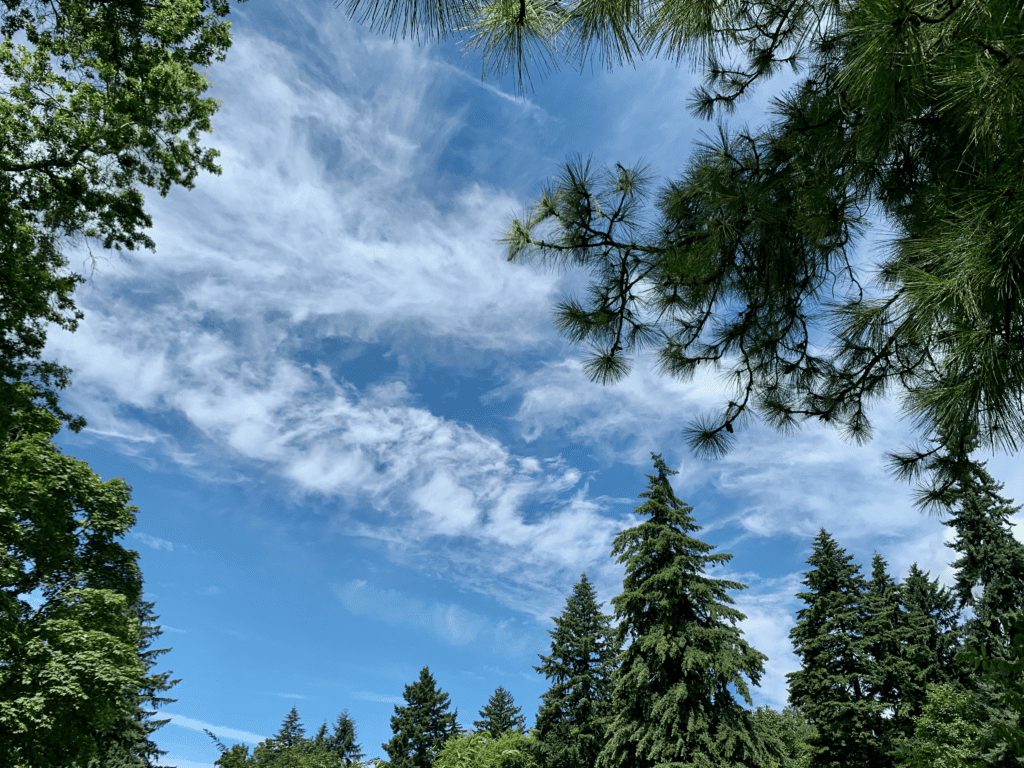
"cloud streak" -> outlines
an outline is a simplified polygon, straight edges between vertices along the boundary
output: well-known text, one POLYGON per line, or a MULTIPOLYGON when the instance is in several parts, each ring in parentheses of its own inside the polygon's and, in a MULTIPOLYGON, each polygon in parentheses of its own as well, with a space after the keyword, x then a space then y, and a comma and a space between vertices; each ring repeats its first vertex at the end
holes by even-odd
POLYGON ((260 742, 266 740, 268 737, 229 727, 212 725, 205 722, 175 713, 161 712, 161 717, 165 717, 170 719, 171 724, 188 729, 199 731, 209 730, 219 738, 226 738, 247 743, 251 745, 256 745, 260 742))

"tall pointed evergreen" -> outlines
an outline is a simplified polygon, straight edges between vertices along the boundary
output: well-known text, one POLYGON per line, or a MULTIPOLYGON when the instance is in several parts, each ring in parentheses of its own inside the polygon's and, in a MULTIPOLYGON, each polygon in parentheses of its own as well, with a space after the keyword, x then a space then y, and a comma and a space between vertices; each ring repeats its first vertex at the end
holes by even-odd
MULTIPOLYGON (((1008 519, 1020 509, 999 494, 1004 485, 995 482, 982 463, 972 463, 964 479, 955 490, 955 505, 951 519, 942 523, 957 530, 957 538, 950 546, 962 555, 952 566, 956 573, 955 589, 961 607, 970 606, 976 614, 962 628, 962 641, 982 650, 988 658, 1010 662, 1016 657, 1010 620, 1024 609, 1024 546, 1011 534, 1008 519), (980 587, 981 595, 975 596, 974 589, 980 587)), ((1024 728, 1020 714, 1001 705, 1004 696, 1003 689, 1012 693, 1020 689, 1017 685, 981 679, 961 665, 963 686, 973 691, 985 714, 979 741, 986 746, 981 756, 988 766, 1018 766, 1017 758, 998 734, 999 729, 1011 732, 1024 728)))
MULTIPOLYGON (((958 624, 960 611, 956 606, 956 596, 950 588, 940 587, 938 578, 930 581, 927 573, 922 573, 914 562, 901 586, 901 596, 905 607, 922 629, 926 638, 927 650, 923 656, 916 659, 916 666, 921 672, 921 680, 924 685, 950 683, 957 677, 955 658, 960 646, 960 628, 958 624)), ((921 714, 921 707, 916 707, 910 712, 915 718, 921 714)))
POLYGON ((556 627, 550 631, 551 651, 549 655, 538 654, 542 664, 533 668, 553 681, 550 689, 544 693, 532 735, 540 746, 546 768, 593 768, 605 741, 605 732, 610 716, 618 649, 610 617, 601 612, 594 587, 583 572, 560 617, 552 617, 556 627))
POLYGON ((479 732, 489 732, 493 738, 497 738, 504 734, 513 730, 521 734, 525 734, 525 717, 521 715, 521 708, 515 706, 512 694, 499 685, 490 697, 487 704, 478 712, 482 719, 473 723, 474 728, 479 732))
MULTIPOLYGON (((935 670, 930 658, 935 642, 933 627, 918 607, 908 603, 903 586, 896 585, 886 571, 886 561, 875 553, 872 563, 872 577, 865 595, 866 617, 861 627, 861 634, 866 641, 871 663, 866 679, 865 691, 889 710, 889 717, 879 715, 873 722, 874 736, 885 754, 886 766, 894 763, 894 743, 913 736, 916 729, 916 719, 922 711, 927 698, 927 684, 939 681, 929 674, 935 670)), ((915 590, 921 586, 915 582, 915 590)))
POLYGON ((657 474, 640 497, 648 500, 634 512, 650 519, 618 534, 611 553, 627 565, 622 594, 612 600, 618 620, 617 641, 632 641, 622 652, 613 699, 613 718, 608 731, 608 740, 598 759, 599 768, 642 768, 678 764, 705 766, 733 764, 749 766, 768 766, 771 756, 757 735, 750 713, 734 700, 726 685, 734 684, 748 704, 752 704, 742 672, 757 686, 767 657, 741 639, 739 630, 727 624, 746 617, 726 604, 733 602, 726 590, 746 588, 742 583, 711 579, 703 574, 705 566, 729 561, 731 554, 707 555, 714 547, 689 536, 689 532, 700 530, 691 517, 692 508, 684 505, 673 493, 668 477, 672 473, 659 455, 652 455, 657 474))
POLYGON ((886 764, 885 747, 876 737, 882 713, 888 705, 873 698, 867 684, 871 673, 870 642, 861 633, 867 614, 864 595, 867 586, 858 566, 849 562, 854 558, 840 549, 825 530, 821 529, 808 562, 814 569, 803 574, 809 591, 796 594, 809 606, 797 612, 797 625, 788 633, 803 668, 786 676, 789 680, 789 702, 800 708, 818 730, 810 740, 815 768, 875 768, 886 764))
POLYGON ((389 757, 392 768, 429 768, 447 740, 458 733, 457 712, 449 713, 449 696, 438 688, 426 665, 421 671, 419 680, 405 687, 403 696, 407 706, 395 706, 395 714, 391 719, 391 727, 394 735, 390 741, 382 745, 389 757))
POLYGON ((356 742, 356 735, 355 724, 346 708, 337 718, 332 732, 329 733, 325 721, 321 726, 314 738, 314 742, 324 746, 327 750, 341 759, 346 766, 358 765, 364 756, 361 750, 361 745, 356 742))
POLYGON ((305 730, 301 722, 296 708, 292 707, 282 724, 278 732, 273 738, 274 741, 280 748, 287 749, 294 747, 304 742, 305 730))

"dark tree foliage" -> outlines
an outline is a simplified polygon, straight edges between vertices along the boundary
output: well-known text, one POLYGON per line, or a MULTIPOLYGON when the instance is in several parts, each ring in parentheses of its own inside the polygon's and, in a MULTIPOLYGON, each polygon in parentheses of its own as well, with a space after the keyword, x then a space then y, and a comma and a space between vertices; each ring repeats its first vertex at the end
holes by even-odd
POLYGON ((933 446, 890 455, 894 470, 908 478, 926 465, 936 471, 927 494, 941 491, 963 471, 971 444, 1017 452, 1024 435, 1024 78, 1020 74, 1024 8, 1018 0, 795 0, 791 2, 698 0, 438 0, 338 0, 357 19, 394 35, 463 36, 483 57, 485 71, 514 71, 521 87, 530 67, 542 70, 563 61, 583 63, 596 53, 610 66, 648 55, 691 61, 704 76, 691 101, 693 115, 706 119, 732 108, 787 64, 800 75, 797 84, 771 99, 771 122, 760 131, 720 129, 697 146, 684 173, 652 190, 652 174, 641 164, 594 170, 585 161, 571 161, 505 235, 509 260, 580 268, 591 275, 586 298, 567 297, 555 307, 556 325, 572 342, 592 347, 584 370, 594 380, 608 384, 628 374, 631 353, 653 347, 661 372, 687 381, 698 369, 729 366, 735 387, 716 412, 695 418, 685 430, 697 453, 719 455, 733 445, 735 428, 754 416, 785 432, 812 418, 862 442, 871 436, 868 408, 873 399, 897 394, 920 436, 933 446), (853 251, 873 220, 895 233, 874 276, 858 264, 853 251), (881 290, 864 290, 870 276, 881 290))
POLYGON ((818 731, 811 741, 813 752, 812 764, 821 768, 869 768, 886 765, 887 757, 880 740, 882 713, 889 705, 875 700, 867 688, 867 681, 872 672, 870 657, 871 640, 862 635, 867 616, 863 595, 866 585, 858 566, 849 562, 854 558, 838 546, 823 528, 814 542, 812 555, 807 561, 814 569, 803 574, 809 591, 797 594, 809 606, 797 612, 798 623, 789 633, 802 668, 785 676, 789 679, 789 701, 803 711, 818 731))
POLYGON ((396 768, 429 768, 447 740, 461 731, 457 722, 457 709, 449 714, 449 696, 438 688, 429 668, 425 666, 416 682, 406 686, 403 695, 407 706, 395 706, 395 714, 391 717, 392 740, 382 745, 390 759, 390 764, 396 768))
POLYGON ((346 708, 337 718, 331 733, 327 732, 326 722, 322 725, 314 740, 325 745, 331 751, 343 760, 346 766, 358 764, 364 756, 357 740, 355 724, 346 708))
POLYGON ((734 608, 726 590, 746 588, 742 583, 711 579, 702 573, 707 565, 730 561, 731 554, 706 554, 715 548, 688 535, 700 529, 689 512, 693 511, 676 497, 667 478, 672 473, 659 455, 651 454, 658 474, 649 476, 650 484, 640 497, 648 500, 634 511, 650 519, 617 535, 612 552, 627 567, 622 593, 612 600, 618 622, 617 643, 624 645, 613 698, 613 718, 608 731, 608 740, 598 759, 599 768, 650 768, 661 765, 765 765, 773 756, 781 760, 782 748, 776 740, 770 748, 758 740, 749 712, 734 700, 726 685, 733 684, 748 703, 752 703, 741 671, 757 686, 767 657, 742 640, 734 623, 746 617, 734 608))
POLYGON ((542 695, 542 701, 531 736, 539 743, 545 768, 593 768, 605 742, 605 731, 609 723, 619 647, 616 643, 610 617, 601 612, 594 587, 583 572, 560 616, 554 617, 555 627, 551 632, 551 652, 547 656, 539 654, 542 664, 533 668, 552 681, 551 688, 542 695))
POLYGON ((474 728, 479 732, 489 732, 493 738, 497 738, 513 730, 521 734, 525 733, 525 718, 521 713, 521 708, 515 706, 513 695, 502 686, 498 686, 484 707, 479 712, 481 719, 473 723, 474 728))

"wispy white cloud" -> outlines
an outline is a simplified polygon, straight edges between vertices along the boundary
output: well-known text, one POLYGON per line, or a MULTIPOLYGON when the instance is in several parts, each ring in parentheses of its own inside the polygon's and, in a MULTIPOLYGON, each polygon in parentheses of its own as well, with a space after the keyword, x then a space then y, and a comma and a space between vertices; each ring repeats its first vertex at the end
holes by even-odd
POLYGON ((173 551, 173 543, 169 541, 151 535, 136 531, 132 531, 129 535, 150 547, 158 550, 173 551))
POLYGON ((210 596, 218 595, 223 593, 223 589, 221 587, 213 585, 215 586, 209 586, 201 590, 201 594, 205 595, 210 596))
POLYGON ((351 694, 352 698, 361 700, 400 705, 407 704, 403 697, 363 691, 359 691, 351 694))
POLYGON ((355 615, 369 615, 393 626, 418 629, 451 645, 460 646, 472 643, 484 643, 502 655, 518 655, 526 649, 527 635, 513 626, 508 620, 495 622, 482 615, 469 611, 454 603, 427 602, 408 596, 394 589, 380 590, 368 585, 365 580, 354 580, 343 584, 332 584, 332 589, 345 608, 355 615))
POLYGON ((175 713, 161 712, 161 717, 170 718, 170 724, 198 731, 208 730, 221 739, 225 738, 248 743, 254 745, 269 738, 243 730, 222 726, 217 726, 192 718, 175 713))

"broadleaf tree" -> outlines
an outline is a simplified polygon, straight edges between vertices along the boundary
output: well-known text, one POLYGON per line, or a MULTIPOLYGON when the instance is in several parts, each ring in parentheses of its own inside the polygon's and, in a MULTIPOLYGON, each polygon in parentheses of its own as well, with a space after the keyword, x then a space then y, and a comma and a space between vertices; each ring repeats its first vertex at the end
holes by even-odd
POLYGON ((431 39, 462 34, 490 72, 515 71, 520 88, 534 71, 600 57, 610 68, 647 55, 692 62, 704 75, 690 102, 696 118, 727 114, 786 65, 799 75, 795 86, 774 91, 768 124, 757 131, 725 127, 696 146, 685 172, 654 190, 652 173, 641 164, 594 170, 587 161, 570 161, 505 235, 509 260, 580 268, 592 275, 586 299, 568 297, 555 307, 556 324, 571 341, 593 348, 583 369, 594 380, 610 384, 629 373, 629 355, 653 347, 660 371, 686 381, 700 368, 728 365, 735 388, 716 412, 699 416, 685 428, 696 453, 717 456, 734 444, 736 427, 755 415, 784 432, 813 418, 860 442, 872 437, 868 408, 873 399, 897 394, 923 445, 888 454, 894 471, 906 479, 930 469, 921 504, 931 503, 964 472, 970 451, 980 448, 1016 451, 1024 435, 1024 266, 1024 78, 1021 73, 1024 8, 1015 0, 796 0, 792 2, 695 0, 432 0, 338 0, 351 16, 379 31, 431 39), (875 221, 894 234, 874 276, 855 257, 854 250, 875 221), (864 290, 873 276, 877 291, 864 290))
POLYGON ((62 411, 57 392, 68 385, 69 369, 41 359, 50 323, 73 332, 82 316, 73 303, 73 292, 83 278, 70 268, 65 251, 69 245, 121 250, 156 247, 146 231, 152 224, 139 186, 155 188, 164 196, 175 185, 191 188, 199 171, 219 173, 216 150, 200 146, 200 134, 211 132, 210 120, 220 103, 203 95, 211 83, 202 70, 223 58, 230 45, 228 0, 196 0, 188 2, 152 2, 148 0, 4 0, 0 10, 0 73, 6 84, 0 96, 0 298, 0 436, 9 428, 15 406, 24 411, 32 403, 43 405, 76 430, 85 422, 62 411))
POLYGON ((560 615, 552 618, 556 626, 550 631, 551 645, 549 655, 538 654, 542 663, 533 668, 551 681, 551 687, 544 693, 531 734, 542 754, 545 768, 593 768, 605 742, 605 731, 609 722, 619 650, 609 616, 602 613, 593 585, 583 572, 560 615))
POLYGON ((612 552, 626 568, 622 594, 612 599, 618 624, 616 630, 621 652, 606 743, 597 760, 598 768, 653 768, 657 766, 714 766, 723 764, 756 767, 785 754, 778 738, 766 745, 753 723, 750 713, 737 702, 726 686, 732 683, 748 704, 752 704, 744 674, 757 686, 767 657, 743 641, 734 623, 746 617, 732 606, 727 590, 746 588, 741 583, 711 578, 703 573, 706 566, 730 561, 730 554, 707 554, 715 548, 689 535, 699 529, 687 507, 676 497, 669 480, 670 471, 660 455, 651 454, 657 474, 648 476, 650 483, 640 497, 647 500, 634 512, 649 519, 616 535, 612 552))
POLYGON ((429 768, 447 740, 459 733, 460 729, 457 722, 458 711, 449 712, 450 698, 438 686, 427 666, 421 669, 419 679, 405 688, 403 695, 406 706, 396 705, 391 721, 393 736, 390 741, 381 745, 389 757, 390 765, 396 768, 429 768))
MULTIPOLYGON (((0 754, 15 768, 30 768, 37 765, 84 765, 104 757, 140 712, 140 701, 164 687, 161 676, 150 674, 152 656, 147 656, 141 574, 136 562, 138 554, 117 541, 135 524, 137 508, 130 504, 130 487, 121 479, 102 480, 85 463, 62 454, 52 440, 61 428, 59 419, 43 408, 14 412, 10 428, 0 440, 0 610, 0 754)), ((153 753, 137 738, 127 746, 140 758, 153 753)))

